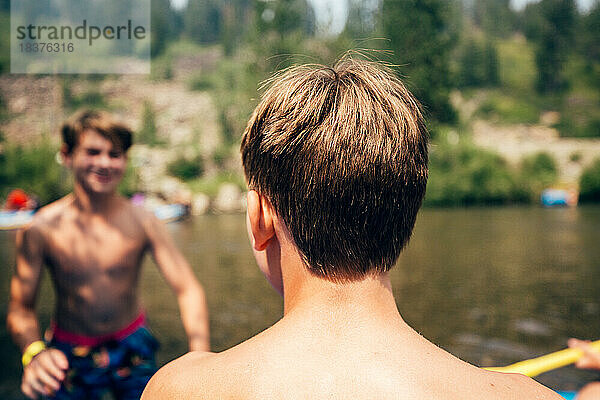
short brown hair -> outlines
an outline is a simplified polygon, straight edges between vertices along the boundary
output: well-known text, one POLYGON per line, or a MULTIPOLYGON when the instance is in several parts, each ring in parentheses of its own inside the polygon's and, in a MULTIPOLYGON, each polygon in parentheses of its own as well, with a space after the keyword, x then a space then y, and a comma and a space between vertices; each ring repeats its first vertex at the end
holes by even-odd
POLYGON ((67 148, 69 155, 78 143, 80 135, 87 130, 92 130, 97 132, 112 142, 114 146, 126 153, 132 144, 132 132, 128 127, 123 124, 116 122, 110 114, 106 112, 94 110, 83 110, 76 113, 62 125, 61 131, 63 142, 67 148))
POLYGON ((250 119, 242 139, 241 150, 243 165, 249 187, 266 196, 286 225, 309 270, 318 276, 334 280, 356 280, 374 272, 385 272, 391 268, 410 237, 425 192, 428 173, 427 132, 419 104, 390 69, 377 63, 344 57, 333 67, 314 65, 294 67, 275 77, 250 119))

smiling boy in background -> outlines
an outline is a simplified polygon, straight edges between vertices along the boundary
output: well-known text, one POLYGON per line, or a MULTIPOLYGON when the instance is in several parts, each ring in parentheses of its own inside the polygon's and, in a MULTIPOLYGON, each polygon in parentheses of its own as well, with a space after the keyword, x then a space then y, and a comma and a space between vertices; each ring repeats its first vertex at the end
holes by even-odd
POLYGON ((191 350, 209 351, 208 316, 204 294, 189 265, 170 238, 161 223, 152 215, 119 195, 117 189, 126 168, 128 150, 132 143, 132 133, 127 127, 114 121, 108 113, 83 110, 62 126, 63 143, 61 152, 65 165, 73 171, 74 184, 73 193, 39 210, 31 224, 17 233, 16 268, 11 283, 11 295, 7 318, 8 330, 23 353, 22 392, 31 399, 46 396, 58 399, 98 399, 109 389, 117 399, 137 399, 156 368, 154 353, 158 344, 146 327, 144 310, 139 298, 138 288, 142 261, 147 252, 151 253, 160 271, 176 294, 191 350), (35 307, 44 264, 48 267, 56 294, 55 313, 44 342, 41 338, 35 307))

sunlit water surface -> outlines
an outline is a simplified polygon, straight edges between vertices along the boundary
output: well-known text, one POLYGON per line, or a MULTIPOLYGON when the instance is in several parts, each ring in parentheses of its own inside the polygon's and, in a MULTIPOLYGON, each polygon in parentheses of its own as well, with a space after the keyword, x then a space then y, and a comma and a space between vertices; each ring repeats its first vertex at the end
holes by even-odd
MULTIPOLYGON (((563 348, 568 337, 600 338, 600 206, 573 209, 505 208, 424 210, 420 213, 413 237, 392 272, 392 283, 400 311, 408 323, 430 340, 463 359, 480 366, 502 365, 563 348)), ((255 265, 246 234, 244 215, 205 215, 169 225, 169 230, 194 269, 206 291, 210 312, 213 351, 220 351, 237 344, 263 330, 282 316, 282 300, 271 288, 255 265)), ((142 291, 152 330, 162 343, 158 358, 162 364, 184 353, 187 345, 174 297, 149 257, 145 261, 142 283, 142 291)), ((3 365, 0 369, 0 399, 19 398, 20 355, 10 341, 5 326, 0 324, 0 343, 3 365)), ((14 264, 14 232, 0 232, 0 277, 1 319, 5 321, 9 281, 14 264)), ((575 389, 599 375, 567 367, 540 376, 537 380, 556 389, 575 389)), ((48 276, 45 274, 39 299, 39 311, 42 324, 46 328, 52 310, 54 298, 48 276)))

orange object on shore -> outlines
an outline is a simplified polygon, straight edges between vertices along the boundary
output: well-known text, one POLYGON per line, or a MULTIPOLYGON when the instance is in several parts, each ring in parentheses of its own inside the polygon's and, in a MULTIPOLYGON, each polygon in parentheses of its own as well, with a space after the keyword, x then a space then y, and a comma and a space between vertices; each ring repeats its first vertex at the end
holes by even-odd
POLYGON ((9 211, 16 211, 21 210, 27 208, 30 201, 30 197, 21 189, 13 189, 9 194, 6 201, 5 209, 9 211))

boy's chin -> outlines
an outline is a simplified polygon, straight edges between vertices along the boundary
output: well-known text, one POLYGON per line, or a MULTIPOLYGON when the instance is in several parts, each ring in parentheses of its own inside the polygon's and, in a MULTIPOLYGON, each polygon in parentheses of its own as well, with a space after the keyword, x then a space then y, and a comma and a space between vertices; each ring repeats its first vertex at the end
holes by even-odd
POLYGON ((112 183, 106 184, 94 183, 86 185, 85 186, 90 194, 105 195, 115 194, 118 188, 119 182, 114 183, 110 182, 112 183))

